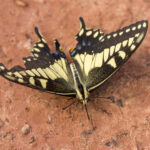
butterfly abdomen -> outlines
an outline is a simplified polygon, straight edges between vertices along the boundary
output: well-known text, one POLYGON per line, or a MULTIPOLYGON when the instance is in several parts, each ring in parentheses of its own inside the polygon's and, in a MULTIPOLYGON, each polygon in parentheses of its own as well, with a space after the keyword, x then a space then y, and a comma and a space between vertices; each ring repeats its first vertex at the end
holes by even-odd
POLYGON ((81 79, 80 75, 74 63, 70 64, 71 71, 73 76, 74 86, 76 87, 74 87, 76 91, 76 95, 79 100, 83 100, 87 98, 88 98, 88 93, 85 85, 81 79))

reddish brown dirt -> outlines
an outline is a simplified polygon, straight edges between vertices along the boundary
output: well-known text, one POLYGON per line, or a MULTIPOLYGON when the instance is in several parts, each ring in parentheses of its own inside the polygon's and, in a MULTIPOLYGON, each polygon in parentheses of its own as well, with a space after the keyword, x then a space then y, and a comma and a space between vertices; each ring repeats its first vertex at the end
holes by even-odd
MULTIPOLYGON (((86 115, 81 105, 70 107, 68 110, 62 111, 62 108, 69 104, 67 97, 57 96, 52 94, 44 93, 25 87, 11 83, 0 76, 0 150, 29 150, 33 149, 40 150, 150 150, 150 45, 149 41, 150 37, 150 32, 148 31, 146 38, 136 52, 130 59, 115 75, 99 88, 91 94, 91 98, 96 96, 94 103, 89 103, 88 107, 90 115, 93 121, 94 130, 86 115), (97 96, 114 96, 116 100, 122 99, 123 107, 110 103, 106 103, 97 96), (27 123, 30 128, 29 133, 23 135, 22 129, 27 123)), ((25 3, 22 3, 18 0, 6 0, 1 2, 0 9, 0 62, 2 62, 9 68, 18 64, 23 66, 22 57, 29 56, 33 43, 38 40, 34 32, 34 26, 38 26, 51 48, 54 49, 53 39, 57 38, 60 42, 64 51, 68 54, 68 49, 75 46, 76 42, 73 37, 79 30, 79 16, 83 17, 88 27, 101 29, 107 33, 113 31, 122 27, 143 19, 150 19, 150 1, 146 0, 118 0, 114 1, 110 0, 78 0, 74 1, 68 0, 48 0, 24 0, 25 3), (30 36, 27 39, 26 35, 30 36)))

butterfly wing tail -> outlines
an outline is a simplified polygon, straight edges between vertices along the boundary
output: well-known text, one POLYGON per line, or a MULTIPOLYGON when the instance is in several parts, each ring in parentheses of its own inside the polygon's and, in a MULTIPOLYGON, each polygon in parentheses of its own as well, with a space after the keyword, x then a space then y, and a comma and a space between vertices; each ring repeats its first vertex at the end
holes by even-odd
POLYGON ((7 72, 7 68, 1 63, 0 64, 0 75, 2 75, 2 76, 7 72))

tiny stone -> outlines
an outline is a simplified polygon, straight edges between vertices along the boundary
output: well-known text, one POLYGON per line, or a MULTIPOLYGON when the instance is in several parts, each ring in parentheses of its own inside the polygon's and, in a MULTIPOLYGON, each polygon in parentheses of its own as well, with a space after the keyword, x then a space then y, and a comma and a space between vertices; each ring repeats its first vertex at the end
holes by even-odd
POLYGON ((35 141, 35 137, 33 136, 31 136, 30 139, 29 143, 33 143, 35 141))
POLYGON ((25 36, 27 39, 31 39, 30 35, 27 33, 26 32, 25 36))
POLYGON ((28 111, 30 110, 28 106, 26 106, 25 109, 26 112, 30 112, 28 111))
POLYGON ((30 132, 31 128, 28 124, 25 124, 22 128, 21 130, 24 135, 28 134, 30 132))
POLYGON ((27 7, 28 5, 28 3, 27 3, 22 0, 15 0, 16 5, 22 7, 27 7))
POLYGON ((109 141, 104 144, 107 146, 111 146, 111 142, 109 141))
POLYGON ((121 99, 120 99, 118 100, 117 101, 117 105, 121 107, 123 107, 123 104, 121 99))
POLYGON ((48 119, 47 123, 50 124, 52 120, 52 119, 50 115, 48 115, 48 119))
POLYGON ((113 144, 113 145, 117 147, 118 145, 116 141, 112 138, 111 140, 113 144))

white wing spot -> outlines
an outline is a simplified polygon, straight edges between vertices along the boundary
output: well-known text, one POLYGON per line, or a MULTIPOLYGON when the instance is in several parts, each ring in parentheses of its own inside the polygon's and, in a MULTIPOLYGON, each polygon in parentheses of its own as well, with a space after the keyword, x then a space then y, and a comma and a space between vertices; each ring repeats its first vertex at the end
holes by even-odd
POLYGON ((33 48, 33 51, 40 52, 40 49, 36 48, 33 48))
POLYGON ((39 55, 38 54, 34 54, 35 57, 39 57, 39 55))
POLYGON ((111 46, 110 49, 110 56, 112 56, 114 52, 115 48, 115 46, 111 46))
POLYGON ((130 47, 131 52, 132 51, 137 47, 133 44, 131 47, 130 47))
POLYGON ((24 81, 24 80, 19 78, 18 81, 18 82, 23 83, 24 81))
POLYGON ((101 41, 103 37, 104 36, 100 36, 99 39, 99 41, 101 41))
POLYGON ((138 33, 134 35, 136 36, 134 37, 137 37, 141 34, 138 33))
POLYGON ((79 37, 80 36, 84 33, 84 29, 82 28, 79 33, 79 37))
POLYGON ((44 88, 45 89, 47 85, 46 82, 47 84, 47 80, 41 79, 38 80, 40 81, 42 88, 44 88))
POLYGON ((31 58, 28 58, 27 61, 31 61, 31 58))
POLYGON ((123 33, 123 31, 119 32, 119 33, 120 37, 123 33))
POLYGON ((137 28, 140 29, 141 29, 141 24, 139 24, 137 28))
POLYGON ((92 33, 92 31, 87 31, 86 34, 88 36, 90 36, 92 33))
POLYGON ((132 26, 132 31, 136 30, 136 29, 135 25, 133 28, 132 26))
POLYGON ((130 28, 126 29, 126 30, 127 34, 130 30, 130 28))
POLYGON ((126 56, 126 53, 123 51, 119 51, 119 55, 123 60, 126 56))
POLYGON ((111 37, 111 35, 109 35, 108 34, 107 39, 110 39, 111 37))
POLYGON ((131 45, 134 39, 132 36, 131 38, 129 38, 128 46, 132 46, 131 45))
POLYGON ((46 42, 44 38, 43 37, 42 40, 45 44, 46 42))
POLYGON ((13 73, 11 72, 7 72, 7 74, 11 76, 13 73))
POLYGON ((96 38, 98 36, 99 32, 98 31, 94 33, 93 37, 96 38))
POLYGON ((127 44, 128 40, 126 40, 122 42, 123 47, 125 47, 127 44))
POLYGON ((144 22, 143 25, 144 29, 147 25, 146 22, 144 22))
POLYGON ((1 71, 2 70, 5 70, 4 66, 0 66, 1 71))
POLYGON ((144 36, 144 32, 140 34, 136 41, 138 43, 140 43, 144 36))
POLYGON ((117 33, 115 33, 114 32, 113 37, 116 37, 117 35, 117 33))
POLYGON ((38 43, 38 46, 41 48, 45 47, 44 46, 44 44, 42 43, 38 43))
POLYGON ((33 77, 30 77, 29 79, 29 83, 33 85, 35 85, 35 81, 33 77))
POLYGON ((109 56, 109 48, 105 48, 107 49, 104 49, 104 62, 106 62, 109 56))
POLYGON ((121 47, 121 43, 119 43, 116 45, 115 52, 119 51, 120 47, 121 47))
POLYGON ((112 57, 108 62, 107 64, 111 65, 114 69, 115 68, 117 67, 114 57, 112 57))

